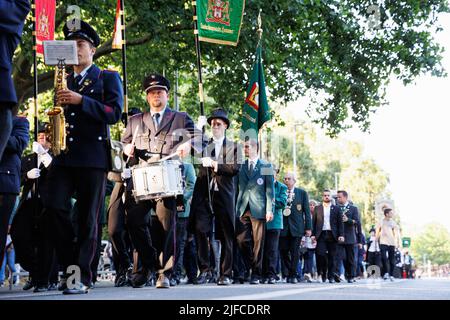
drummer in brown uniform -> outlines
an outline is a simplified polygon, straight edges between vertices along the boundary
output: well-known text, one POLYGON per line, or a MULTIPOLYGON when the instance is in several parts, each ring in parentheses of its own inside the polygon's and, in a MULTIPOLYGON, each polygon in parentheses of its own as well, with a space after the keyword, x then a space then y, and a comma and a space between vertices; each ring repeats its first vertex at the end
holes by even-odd
MULTIPOLYGON (((172 159, 183 158, 189 155, 193 147, 199 153, 202 147, 202 132, 196 129, 192 119, 186 113, 171 110, 168 105, 170 82, 163 76, 156 74, 151 74, 144 80, 143 85, 149 107, 149 111, 131 117, 126 128, 122 141, 125 145, 124 152, 127 156, 132 157, 140 162, 155 162, 169 155, 176 154, 172 159), (133 136, 136 140, 133 146, 133 136)), ((125 204, 127 223, 132 242, 137 251, 142 262, 142 269, 132 275, 131 280, 133 287, 143 287, 153 272, 157 272, 158 276, 156 284, 156 288, 169 288, 169 281, 174 263, 174 228, 176 220, 176 197, 164 197, 154 200, 136 201, 131 193, 127 192, 125 204), (151 208, 155 212, 157 218, 153 220, 152 235, 148 229, 151 208)), ((134 187, 130 184, 128 187, 129 191, 134 187)))

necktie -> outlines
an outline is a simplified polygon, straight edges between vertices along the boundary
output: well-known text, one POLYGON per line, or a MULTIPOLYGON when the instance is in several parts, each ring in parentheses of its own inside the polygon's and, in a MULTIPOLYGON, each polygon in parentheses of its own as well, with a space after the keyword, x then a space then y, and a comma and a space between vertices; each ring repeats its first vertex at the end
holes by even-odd
POLYGON ((250 161, 250 169, 249 170, 250 174, 252 174, 254 170, 254 165, 253 161, 250 161))
POLYGON ((73 83, 75 91, 76 90, 78 90, 80 84, 78 83, 80 82, 82 78, 81 74, 77 75, 74 79, 74 83, 73 83))
POLYGON ((153 115, 154 119, 155 129, 158 130, 159 126, 159 121, 160 115, 161 114, 157 113, 155 115, 154 113, 154 117, 153 115))

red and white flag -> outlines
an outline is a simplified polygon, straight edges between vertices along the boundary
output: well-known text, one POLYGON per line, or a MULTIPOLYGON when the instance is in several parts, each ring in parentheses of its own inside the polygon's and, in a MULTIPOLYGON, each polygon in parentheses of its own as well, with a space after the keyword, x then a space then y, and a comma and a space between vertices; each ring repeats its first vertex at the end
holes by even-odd
POLYGON ((116 14, 115 21, 113 37, 112 46, 113 49, 122 49, 123 40, 122 37, 122 31, 123 27, 122 23, 121 16, 123 13, 121 9, 121 0, 117 0, 116 14))
POLYGON ((42 56, 44 52, 43 47, 43 41, 50 40, 54 40, 55 23, 56 5, 56 0, 36 0, 35 3, 36 27, 36 49, 38 55, 42 56))

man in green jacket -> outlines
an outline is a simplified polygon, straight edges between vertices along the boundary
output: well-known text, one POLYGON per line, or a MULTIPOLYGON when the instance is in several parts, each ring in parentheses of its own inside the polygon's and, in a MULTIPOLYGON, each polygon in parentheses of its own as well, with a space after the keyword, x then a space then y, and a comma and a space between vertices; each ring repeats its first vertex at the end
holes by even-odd
POLYGON ((263 283, 267 279, 268 284, 276 284, 276 270, 279 257, 279 239, 280 233, 283 228, 283 214, 282 214, 287 202, 287 186, 276 180, 280 170, 274 166, 274 191, 275 203, 273 211, 274 219, 266 224, 266 234, 264 247, 263 264, 263 283))

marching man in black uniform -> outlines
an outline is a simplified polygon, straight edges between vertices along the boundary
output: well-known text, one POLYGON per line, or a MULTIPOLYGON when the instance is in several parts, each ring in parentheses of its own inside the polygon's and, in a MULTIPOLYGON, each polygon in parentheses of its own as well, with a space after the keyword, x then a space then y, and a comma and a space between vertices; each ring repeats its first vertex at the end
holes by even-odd
POLYGON ((200 274, 194 283, 200 284, 206 283, 207 275, 210 271, 210 249, 208 236, 211 232, 215 222, 215 233, 221 242, 220 267, 220 276, 217 285, 231 285, 231 280, 233 261, 233 247, 234 233, 236 188, 234 179, 239 172, 242 155, 235 143, 227 139, 225 133, 231 123, 223 109, 215 109, 207 120, 212 129, 213 138, 209 141, 195 185, 191 209, 191 221, 194 225, 199 260, 200 274), (211 211, 209 202, 211 198, 213 213, 211 211), (207 170, 209 170, 209 180, 208 182, 207 170))
MULTIPOLYGON (((165 77, 157 74, 152 74, 145 79, 143 84, 150 110, 142 114, 136 115, 130 118, 122 141, 125 145, 124 152, 127 156, 137 158, 143 161, 157 161, 163 157, 176 153, 179 157, 183 158, 189 155, 192 147, 199 153, 202 148, 202 133, 195 128, 193 120, 184 112, 173 111, 168 106, 170 83, 165 77), (135 145, 131 144, 135 135, 135 145)), ((127 216, 127 223, 133 244, 138 253, 143 265, 142 270, 133 274, 131 281, 133 287, 143 287, 153 272, 158 272, 156 288, 169 288, 174 261, 174 231, 176 215, 176 197, 164 197, 159 199, 136 202, 128 191, 125 203, 125 208, 127 216), (155 211, 157 216, 153 221, 157 224, 152 226, 152 230, 160 230, 151 234, 148 229, 151 208, 155 211)), ((128 186, 130 192, 132 186, 131 182, 128 186)))
POLYGON ((48 185, 49 195, 48 200, 45 204, 53 219, 53 229, 58 259, 64 269, 71 265, 78 265, 81 270, 81 281, 75 285, 66 283, 67 275, 61 280, 60 287, 67 294, 87 293, 93 279, 90 266, 97 247, 98 221, 105 188, 106 174, 110 166, 110 154, 108 142, 109 134, 108 125, 116 123, 121 117, 123 102, 123 92, 121 80, 119 74, 113 71, 100 70, 92 61, 97 47, 100 43, 100 38, 94 29, 84 21, 80 21, 80 29, 69 30, 66 23, 63 30, 66 40, 76 40, 79 64, 74 67, 74 73, 68 76, 68 90, 58 90, 57 97, 61 104, 66 105, 64 114, 68 124, 67 145, 68 151, 57 156, 53 160, 52 168, 48 175, 48 185), (78 224, 79 228, 78 239, 79 247, 78 260, 71 249, 73 244, 74 232, 71 221, 70 211, 71 207, 70 198, 76 194, 78 210, 78 224))

